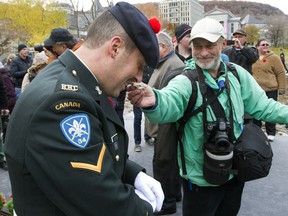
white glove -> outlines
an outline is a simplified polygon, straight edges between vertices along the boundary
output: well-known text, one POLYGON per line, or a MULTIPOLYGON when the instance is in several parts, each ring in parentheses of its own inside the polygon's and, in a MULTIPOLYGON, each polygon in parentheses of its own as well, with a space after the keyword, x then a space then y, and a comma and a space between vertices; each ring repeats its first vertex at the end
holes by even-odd
POLYGON ((151 205, 153 209, 153 213, 155 211, 156 207, 156 199, 152 202, 147 199, 147 197, 145 197, 145 195, 140 191, 136 189, 135 188, 135 192, 139 197, 140 198, 146 201, 151 204, 151 205))
POLYGON ((153 203, 156 199, 156 211, 160 211, 163 203, 164 198, 164 194, 160 183, 153 178, 147 175, 143 172, 139 172, 139 173, 136 177, 134 184, 134 187, 138 190, 148 199, 150 203, 153 203))

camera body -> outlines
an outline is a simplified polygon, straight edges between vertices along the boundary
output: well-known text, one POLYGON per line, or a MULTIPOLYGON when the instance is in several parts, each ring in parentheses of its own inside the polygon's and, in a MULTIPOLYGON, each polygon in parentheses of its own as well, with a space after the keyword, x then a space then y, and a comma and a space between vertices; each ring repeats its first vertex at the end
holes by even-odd
POLYGON ((221 118, 220 118, 215 122, 207 122, 206 125, 206 132, 207 142, 205 145, 211 146, 210 149, 214 149, 213 152, 219 154, 226 154, 226 153, 231 151, 231 144, 233 148, 233 144, 229 141, 228 133, 230 129, 230 123, 221 118))
POLYGON ((204 177, 206 181, 212 184, 220 185, 226 183, 229 179, 229 172, 232 168, 233 160, 233 154, 234 146, 229 140, 228 133, 230 129, 230 123, 225 121, 225 120, 220 118, 215 122, 206 122, 206 132, 207 142, 203 145, 204 155, 204 162, 203 171, 204 177))
POLYGON ((228 46, 234 45, 235 41, 233 40, 227 40, 226 45, 227 43, 227 47, 228 46))

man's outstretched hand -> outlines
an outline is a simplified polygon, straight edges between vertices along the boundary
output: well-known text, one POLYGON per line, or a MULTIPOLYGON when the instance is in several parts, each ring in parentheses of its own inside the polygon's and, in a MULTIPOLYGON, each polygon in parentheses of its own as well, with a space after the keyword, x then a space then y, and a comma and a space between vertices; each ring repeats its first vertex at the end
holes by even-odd
POLYGON ((155 95, 151 87, 146 84, 142 83, 136 83, 139 85, 128 85, 126 89, 127 89, 127 97, 129 101, 130 99, 131 104, 135 105, 142 108, 149 107, 151 107, 155 105, 156 101, 155 95), (136 87, 138 86, 141 86, 141 88, 136 87))

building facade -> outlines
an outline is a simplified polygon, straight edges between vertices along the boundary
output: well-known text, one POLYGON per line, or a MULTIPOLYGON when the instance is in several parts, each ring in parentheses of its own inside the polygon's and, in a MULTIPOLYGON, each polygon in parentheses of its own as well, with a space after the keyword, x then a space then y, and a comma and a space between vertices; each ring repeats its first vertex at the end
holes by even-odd
POLYGON ((192 27, 196 22, 204 17, 204 8, 201 4, 200 5, 198 0, 166 0, 159 2, 159 14, 161 19, 168 21, 168 22, 176 25, 184 23, 188 24, 192 27))
POLYGON ((236 30, 241 29, 242 26, 241 21, 241 17, 237 17, 228 10, 224 10, 220 9, 217 7, 215 7, 215 8, 211 10, 204 14, 204 16, 218 20, 224 27, 224 29, 226 36, 227 39, 232 39, 233 35, 232 35, 236 30))

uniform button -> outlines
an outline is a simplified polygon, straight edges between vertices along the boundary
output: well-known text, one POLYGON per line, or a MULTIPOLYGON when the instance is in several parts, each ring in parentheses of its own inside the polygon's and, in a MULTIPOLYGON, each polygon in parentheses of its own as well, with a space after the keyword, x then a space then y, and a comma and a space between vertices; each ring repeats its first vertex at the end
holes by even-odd
POLYGON ((119 155, 116 155, 115 160, 116 158, 117 163, 118 162, 120 158, 119 155))
POLYGON ((95 89, 98 93, 100 96, 102 93, 102 91, 99 86, 96 86, 95 89))
POLYGON ((77 72, 74 70, 72 70, 72 72, 73 76, 77 76, 77 72))

